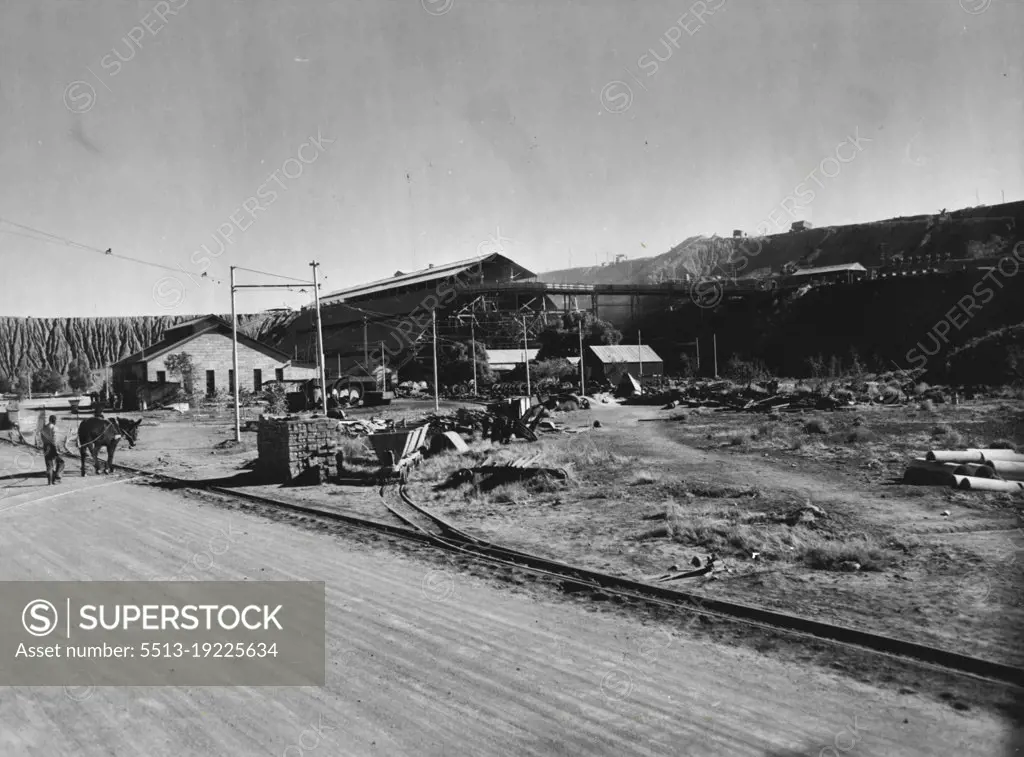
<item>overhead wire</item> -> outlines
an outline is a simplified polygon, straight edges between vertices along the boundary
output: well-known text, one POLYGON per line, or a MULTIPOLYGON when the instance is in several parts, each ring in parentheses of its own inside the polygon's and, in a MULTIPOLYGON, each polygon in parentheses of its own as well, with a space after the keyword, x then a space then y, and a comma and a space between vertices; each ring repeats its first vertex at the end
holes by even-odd
POLYGON ((61 243, 65 246, 77 248, 115 258, 153 267, 172 272, 181 272, 180 269, 158 263, 113 252, 111 248, 104 250, 44 231, 0 217, 0 222, 31 232, 40 236, 33 237, 26 234, 0 229, 0 232, 18 235, 44 243, 51 244, 61 243))

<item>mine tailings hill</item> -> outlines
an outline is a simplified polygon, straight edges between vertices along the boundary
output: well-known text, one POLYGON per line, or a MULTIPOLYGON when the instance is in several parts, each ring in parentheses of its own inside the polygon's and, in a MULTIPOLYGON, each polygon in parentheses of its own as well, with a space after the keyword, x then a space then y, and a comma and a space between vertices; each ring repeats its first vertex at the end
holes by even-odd
POLYGON ((965 209, 941 214, 906 217, 844 226, 826 227, 754 238, 691 237, 664 254, 652 257, 632 259, 609 265, 558 270, 539 274, 538 280, 551 283, 612 284, 652 284, 692 276, 726 274, 731 263, 737 266, 740 277, 769 268, 777 274, 786 263, 797 263, 801 268, 856 263, 869 267, 882 265, 884 255, 890 258, 948 254, 953 258, 985 258, 1009 253, 1017 242, 1024 239, 1024 201, 1005 204, 965 209))
MULTIPOLYGON (((0 317, 0 376, 10 377, 48 367, 64 374, 73 359, 85 359, 93 370, 99 369, 161 340, 164 330, 197 317, 196 315, 93 318, 36 318, 0 317)), ((239 330, 248 336, 274 344, 276 334, 296 314, 277 311, 239 316, 239 330)))

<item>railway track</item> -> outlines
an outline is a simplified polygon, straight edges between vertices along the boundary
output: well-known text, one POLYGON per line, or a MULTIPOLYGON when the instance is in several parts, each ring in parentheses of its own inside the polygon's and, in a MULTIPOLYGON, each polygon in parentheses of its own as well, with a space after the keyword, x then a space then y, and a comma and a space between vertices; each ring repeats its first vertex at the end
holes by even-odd
POLYGON ((729 601, 719 600, 595 571, 497 545, 466 533, 416 503, 409 495, 404 484, 396 485, 401 504, 389 503, 386 496, 392 485, 381 486, 378 493, 385 507, 406 526, 400 527, 213 485, 200 485, 192 481, 115 463, 114 469, 173 483, 181 488, 213 492, 229 497, 269 507, 338 522, 363 530, 381 532, 430 545, 443 550, 557 579, 564 587, 576 590, 590 589, 625 599, 640 600, 662 606, 730 620, 767 629, 911 660, 948 671, 1024 688, 1024 669, 917 643, 729 601))

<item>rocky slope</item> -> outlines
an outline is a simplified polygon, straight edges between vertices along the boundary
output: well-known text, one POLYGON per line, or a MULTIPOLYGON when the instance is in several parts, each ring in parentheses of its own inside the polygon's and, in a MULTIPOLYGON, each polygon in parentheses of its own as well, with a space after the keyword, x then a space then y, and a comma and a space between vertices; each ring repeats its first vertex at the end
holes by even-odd
POLYGON ((603 266, 557 270, 539 274, 539 280, 554 283, 617 284, 643 284, 683 278, 688 272, 691 276, 728 275, 734 263, 737 267, 737 275, 744 276, 769 268, 777 274, 785 263, 796 263, 803 267, 833 265, 858 262, 868 267, 880 265, 885 258, 948 254, 956 259, 994 256, 1009 253, 1016 243, 1024 239, 1024 201, 1006 204, 965 209, 939 214, 897 218, 846 226, 826 227, 761 237, 690 237, 663 255, 627 260, 603 266))
MULTIPOLYGON (((46 367, 65 373, 70 362, 75 359, 85 359, 93 369, 98 369, 159 340, 164 330, 196 316, 79 318, 34 318, 0 317, 0 376, 12 376, 46 367)), ((249 336, 275 344, 277 331, 295 315, 281 311, 239 316, 239 329, 249 336)))

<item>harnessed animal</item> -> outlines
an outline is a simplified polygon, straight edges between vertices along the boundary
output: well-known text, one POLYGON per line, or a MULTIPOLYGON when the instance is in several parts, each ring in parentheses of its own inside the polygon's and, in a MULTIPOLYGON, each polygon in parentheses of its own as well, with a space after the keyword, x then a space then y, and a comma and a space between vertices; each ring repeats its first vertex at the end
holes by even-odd
POLYGON ((107 450, 106 474, 111 474, 115 450, 122 436, 127 439, 130 449, 135 447, 141 419, 136 421, 116 417, 111 419, 100 417, 93 417, 82 422, 79 427, 78 437, 81 459, 81 476, 86 477, 86 454, 91 451, 97 475, 100 473, 99 448, 104 445, 107 450))

